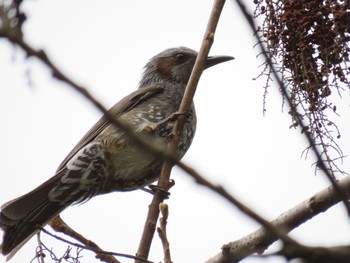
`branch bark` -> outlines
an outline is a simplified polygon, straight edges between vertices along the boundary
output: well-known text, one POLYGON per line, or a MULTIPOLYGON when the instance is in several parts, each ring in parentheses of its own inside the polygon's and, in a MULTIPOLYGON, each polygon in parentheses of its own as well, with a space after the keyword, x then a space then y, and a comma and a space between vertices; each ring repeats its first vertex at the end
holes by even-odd
MULTIPOLYGON (((206 59, 208 55, 214 39, 214 36, 221 12, 225 3, 225 0, 216 0, 213 5, 212 11, 208 23, 205 33, 204 38, 188 83, 184 95, 182 102, 179 109, 179 112, 188 112, 190 106, 192 102, 196 89, 198 83, 204 67, 206 59)), ((141 239, 138 250, 136 255, 143 258, 148 258, 157 220, 159 216, 159 204, 164 201, 165 197, 162 192, 163 191, 169 191, 169 184, 170 174, 175 161, 167 159, 163 165, 158 185, 159 188, 155 193, 152 201, 149 207, 149 209, 141 239)), ((168 146, 169 153, 174 152, 184 123, 184 116, 179 116, 175 123, 173 130, 174 137, 168 146)))
POLYGON ((164 203, 161 203, 159 208, 161 212, 162 216, 159 220, 159 225, 161 225, 157 228, 158 234, 162 243, 163 249, 164 259, 164 263, 172 263, 170 252, 170 245, 167 236, 167 227, 166 229, 168 216, 169 214, 168 205, 164 203))
MULTIPOLYGON (((318 214, 325 211, 342 200, 335 189, 331 185, 293 208, 290 209, 283 213, 274 220, 269 223, 278 229, 283 229, 284 232, 289 232, 312 218, 318 214)), ((242 259, 255 253, 262 253, 266 249, 274 242, 279 240, 263 227, 242 238, 224 245, 221 252, 209 259, 206 263, 228 263, 237 262, 242 259)), ((350 175, 337 183, 338 187, 349 200, 350 196, 350 175)), ((292 244, 290 242, 288 245, 292 246, 292 249, 285 249, 285 253, 292 251, 295 255, 305 253, 305 246, 292 244)), ((284 253, 282 248, 281 253, 284 253)))
MULTIPOLYGON (((59 215, 50 221, 49 225, 57 232, 62 233, 75 239, 84 245, 73 243, 50 233, 43 228, 42 231, 57 239, 74 246, 92 251, 96 254, 96 258, 97 258, 104 262, 115 263, 121 263, 117 259, 112 256, 118 256, 133 259, 137 259, 135 256, 122 253, 112 252, 103 250, 94 242, 86 238, 82 235, 73 229, 66 223, 62 220, 59 215)), ((147 260, 139 259, 142 263, 153 263, 147 260)))

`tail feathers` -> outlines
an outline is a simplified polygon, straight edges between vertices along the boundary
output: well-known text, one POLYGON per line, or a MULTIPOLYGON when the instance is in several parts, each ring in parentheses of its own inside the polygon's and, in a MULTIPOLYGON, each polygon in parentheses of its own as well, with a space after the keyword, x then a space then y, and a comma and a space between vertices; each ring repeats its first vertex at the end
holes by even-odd
POLYGON ((9 202, 2 206, 2 210, 0 214, 0 226, 3 231, 3 242, 0 248, 0 252, 4 255, 9 255, 7 259, 10 259, 24 244, 46 224, 54 217, 64 210, 66 206, 62 205, 58 202, 51 202, 48 198, 48 194, 51 189, 54 182, 50 182, 42 185, 36 189, 29 193, 9 202))
POLYGON ((40 227, 44 226, 47 222, 55 216, 59 214, 65 207, 60 206, 58 203, 51 203, 45 200, 41 205, 35 208, 21 220, 16 219, 12 221, 12 219, 5 216, 6 212, 2 212, 0 218, 1 224, 4 230, 2 249, 2 254, 7 255, 11 253, 13 255, 35 234, 40 230, 40 227), (7 225, 4 225, 5 222, 11 223, 7 225))

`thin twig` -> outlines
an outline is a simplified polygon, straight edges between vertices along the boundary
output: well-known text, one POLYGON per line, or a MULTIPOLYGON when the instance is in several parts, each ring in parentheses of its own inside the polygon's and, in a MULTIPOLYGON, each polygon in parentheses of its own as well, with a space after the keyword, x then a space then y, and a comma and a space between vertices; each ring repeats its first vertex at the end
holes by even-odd
POLYGON ((40 263, 45 263, 44 256, 45 256, 43 252, 42 244, 40 234, 40 232, 38 232, 37 235, 37 240, 38 244, 36 254, 37 252, 37 256, 39 259, 40 263))
MULTIPOLYGON (((62 220, 60 216, 56 216, 49 224, 56 232, 59 232, 69 236, 84 244, 84 246, 81 246, 75 243, 68 242, 69 244, 83 248, 92 251, 96 253, 96 257, 106 262, 118 263, 120 262, 111 255, 124 257, 133 259, 137 259, 143 262, 150 262, 150 261, 135 257, 136 256, 121 253, 107 252, 101 249, 97 244, 90 240, 86 238, 74 230, 67 224, 62 220)), ((52 236, 56 238, 62 240, 58 236, 50 234, 52 236)), ((48 231, 42 230, 46 233, 48 231)), ((64 240, 65 243, 68 240, 64 240)))
MULTIPOLYGON (((131 255, 120 253, 113 252, 109 251, 105 251, 101 250, 102 251, 96 251, 95 249, 76 243, 72 242, 57 235, 53 234, 45 229, 46 228, 40 228, 41 231, 46 234, 58 240, 73 246, 87 250, 91 251, 95 253, 98 252, 98 253, 102 253, 108 255, 112 255, 117 256, 134 259, 138 257, 136 257, 131 255)), ((146 260, 140 258, 138 259, 142 262, 149 263, 153 263, 152 261, 146 260)))
POLYGON ((166 229, 168 216, 169 214, 168 205, 165 203, 161 203, 159 208, 162 215, 163 216, 159 219, 160 225, 157 229, 158 234, 162 243, 163 249, 164 259, 164 263, 172 263, 170 252, 170 245, 167 237, 167 233, 166 229))
POLYGON ((245 205, 232 195, 222 186, 216 185, 203 177, 192 168, 187 166, 183 163, 178 163, 179 168, 180 167, 192 176, 196 181, 199 184, 207 187, 224 198, 239 209, 241 211, 256 221, 264 227, 268 232, 271 235, 275 238, 281 239, 285 243, 297 244, 297 242, 290 237, 286 235, 286 232, 282 229, 277 228, 268 221, 261 216, 245 205))

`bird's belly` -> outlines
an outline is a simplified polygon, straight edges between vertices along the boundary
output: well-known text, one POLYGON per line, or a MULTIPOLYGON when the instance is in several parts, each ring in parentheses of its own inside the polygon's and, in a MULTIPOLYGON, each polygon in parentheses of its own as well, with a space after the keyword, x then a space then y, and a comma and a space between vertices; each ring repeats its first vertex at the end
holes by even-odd
POLYGON ((158 179, 162 163, 162 159, 156 157, 147 151, 135 146, 136 147, 129 147, 121 152, 112 156, 112 163, 114 174, 113 172, 112 178, 113 182, 111 182, 113 186, 114 190, 126 191, 130 190, 134 190, 144 186, 148 185, 158 179))

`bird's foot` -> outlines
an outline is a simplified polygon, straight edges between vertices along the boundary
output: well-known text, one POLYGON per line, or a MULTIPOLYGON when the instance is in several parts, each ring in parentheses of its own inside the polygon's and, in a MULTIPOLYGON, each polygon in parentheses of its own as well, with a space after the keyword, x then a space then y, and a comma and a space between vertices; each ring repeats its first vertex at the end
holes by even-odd
POLYGON ((167 117, 162 120, 161 121, 157 123, 157 127, 159 127, 164 124, 168 122, 172 122, 177 120, 179 116, 184 116, 187 120, 192 114, 192 113, 188 111, 184 112, 176 111, 178 112, 174 112, 167 117))
MULTIPOLYGON (((170 192, 162 188, 157 185, 148 185, 149 189, 144 187, 145 188, 140 188, 144 191, 149 193, 153 195, 158 191, 159 191, 162 196, 163 194, 163 198, 166 199, 168 199, 170 195, 170 192)), ((169 189, 175 185, 175 181, 171 179, 169 181, 169 189)))

